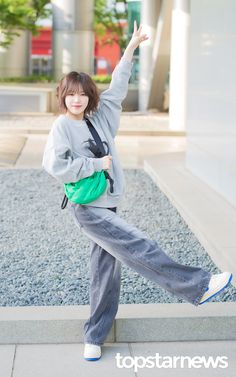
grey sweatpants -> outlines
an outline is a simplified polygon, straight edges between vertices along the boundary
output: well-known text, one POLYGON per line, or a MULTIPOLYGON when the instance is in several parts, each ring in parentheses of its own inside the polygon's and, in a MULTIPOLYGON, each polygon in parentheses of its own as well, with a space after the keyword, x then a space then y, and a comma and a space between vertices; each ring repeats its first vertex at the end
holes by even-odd
POLYGON ((205 271, 199 267, 193 267, 180 264, 171 259, 160 247, 157 242, 150 239, 143 233, 134 226, 128 223, 112 210, 104 208, 69 203, 69 207, 71 211, 76 224, 87 237, 91 240, 90 273, 90 317, 86 322, 84 326, 84 342, 96 344, 100 345, 103 344, 111 328, 118 309, 120 290, 121 266, 121 262, 178 297, 182 298, 193 305, 197 306, 208 285, 211 275, 209 272, 205 271))

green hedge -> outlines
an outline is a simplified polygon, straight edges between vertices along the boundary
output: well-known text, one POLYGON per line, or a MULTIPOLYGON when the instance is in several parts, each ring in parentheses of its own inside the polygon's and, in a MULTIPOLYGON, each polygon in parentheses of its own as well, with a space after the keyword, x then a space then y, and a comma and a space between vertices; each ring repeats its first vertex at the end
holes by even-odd
MULTIPOLYGON (((0 83, 54 83, 58 82, 54 80, 53 76, 35 75, 29 75, 31 76, 19 77, 12 77, 0 78, 0 83)), ((92 78, 96 83, 109 83, 111 80, 111 75, 93 75, 92 78)))
POLYGON ((110 83, 111 79, 111 75, 93 75, 92 78, 96 83, 110 83))
POLYGON ((47 76, 29 75, 31 76, 19 77, 10 77, 0 78, 0 82, 3 83, 49 83, 54 82, 54 80, 52 76, 47 76))

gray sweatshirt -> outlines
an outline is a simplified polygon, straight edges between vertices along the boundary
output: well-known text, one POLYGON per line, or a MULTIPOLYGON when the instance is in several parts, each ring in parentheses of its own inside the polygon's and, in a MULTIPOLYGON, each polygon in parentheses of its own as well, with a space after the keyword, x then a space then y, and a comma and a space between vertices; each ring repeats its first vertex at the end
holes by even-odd
MULTIPOLYGON (((63 114, 58 116, 54 122, 50 131, 45 148, 43 157, 42 166, 49 174, 58 180, 61 184, 75 182, 91 175, 96 171, 102 171, 102 158, 96 158, 93 151, 96 146, 95 142, 84 120, 74 120, 63 114)), ((121 200, 125 189, 125 180, 116 149, 114 139, 117 133, 119 127, 120 115, 122 108, 121 104, 127 94, 129 80, 133 63, 126 60, 122 57, 112 73, 112 79, 108 89, 101 93, 99 105, 95 113, 91 116, 87 116, 97 131, 103 143, 106 152, 112 156, 111 168, 107 170, 114 181, 114 190, 111 194, 109 180, 107 180, 107 187, 105 192, 96 200, 88 204, 91 206, 112 208, 110 207, 116 207, 121 200)))

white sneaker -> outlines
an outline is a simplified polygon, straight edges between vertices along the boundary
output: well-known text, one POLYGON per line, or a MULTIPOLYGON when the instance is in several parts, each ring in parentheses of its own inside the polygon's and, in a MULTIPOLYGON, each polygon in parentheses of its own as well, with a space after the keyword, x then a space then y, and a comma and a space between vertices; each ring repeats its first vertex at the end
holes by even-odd
POLYGON ((212 275, 211 279, 210 279, 208 287, 206 291, 202 297, 199 303, 199 305, 200 305, 206 302, 212 298, 219 293, 229 285, 232 279, 232 273, 228 272, 223 272, 223 273, 212 275))
POLYGON ((101 355, 101 346, 93 344, 87 343, 85 343, 84 350, 84 359, 90 361, 95 361, 99 359, 100 359, 101 355))

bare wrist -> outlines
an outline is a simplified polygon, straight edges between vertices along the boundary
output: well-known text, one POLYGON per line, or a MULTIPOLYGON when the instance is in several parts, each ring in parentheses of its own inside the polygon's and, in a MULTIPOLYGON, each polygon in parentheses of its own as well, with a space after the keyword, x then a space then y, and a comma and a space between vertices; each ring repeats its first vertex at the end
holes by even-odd
POLYGON ((133 56, 134 52, 134 48, 128 44, 124 52, 123 56, 126 60, 131 61, 132 61, 133 56))

